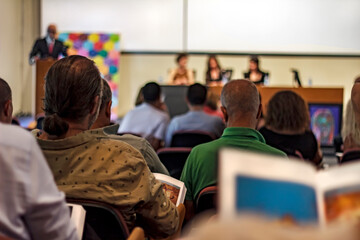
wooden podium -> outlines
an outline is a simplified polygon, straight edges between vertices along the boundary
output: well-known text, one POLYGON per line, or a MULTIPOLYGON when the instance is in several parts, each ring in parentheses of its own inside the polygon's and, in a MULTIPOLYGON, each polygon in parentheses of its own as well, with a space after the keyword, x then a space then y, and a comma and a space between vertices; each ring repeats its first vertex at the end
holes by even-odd
POLYGON ((49 59, 39 60, 36 61, 35 72, 35 115, 39 115, 38 114, 43 112, 42 108, 43 108, 44 90, 45 76, 49 69, 49 68, 57 61, 51 58, 47 58, 49 59))

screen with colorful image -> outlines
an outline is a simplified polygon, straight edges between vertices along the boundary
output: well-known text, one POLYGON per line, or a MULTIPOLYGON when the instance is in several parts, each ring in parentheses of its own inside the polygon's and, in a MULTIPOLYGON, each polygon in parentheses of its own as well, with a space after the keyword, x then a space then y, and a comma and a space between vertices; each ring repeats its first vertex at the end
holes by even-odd
POLYGON ((316 194, 314 189, 309 186, 297 183, 251 177, 240 175, 236 177, 236 208, 238 212, 255 212, 269 216, 291 224, 304 223, 318 223, 318 214, 316 202, 316 194))
POLYGON ((342 118, 342 104, 309 104, 309 109, 311 120, 311 128, 321 146, 333 146, 333 142, 335 137, 340 135, 342 118))
POLYGON ((81 55, 89 58, 93 60, 99 69, 101 73, 103 78, 107 80, 112 91, 112 120, 115 120, 117 117, 118 95, 119 74, 118 73, 120 57, 120 38, 119 34, 111 33, 79 33, 63 32, 59 34, 59 40, 63 41, 65 46, 68 47, 68 55, 81 55))

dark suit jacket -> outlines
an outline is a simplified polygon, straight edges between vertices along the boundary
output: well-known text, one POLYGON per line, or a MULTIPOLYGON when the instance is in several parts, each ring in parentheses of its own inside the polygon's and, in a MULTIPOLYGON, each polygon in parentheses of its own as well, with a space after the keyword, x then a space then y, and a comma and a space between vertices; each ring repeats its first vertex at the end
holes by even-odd
POLYGON ((55 59, 58 59, 59 55, 61 54, 67 57, 66 48, 61 41, 57 40, 55 40, 55 41, 52 53, 50 55, 47 43, 45 38, 42 39, 38 39, 35 43, 29 57, 30 59, 38 54, 40 54, 40 59, 51 57, 55 59))

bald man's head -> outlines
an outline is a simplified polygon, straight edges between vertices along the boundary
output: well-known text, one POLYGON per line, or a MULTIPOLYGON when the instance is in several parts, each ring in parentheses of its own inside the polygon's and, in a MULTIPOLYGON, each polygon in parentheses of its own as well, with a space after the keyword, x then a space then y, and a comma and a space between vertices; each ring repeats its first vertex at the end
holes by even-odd
POLYGON ((10 87, 6 81, 0 78, 0 122, 7 123, 11 123, 12 117, 12 113, 13 109, 12 104, 12 95, 10 87))
POLYGON ((360 77, 358 77, 355 81, 355 82, 352 89, 351 95, 351 99, 354 111, 355 117, 355 119, 356 123, 360 124, 360 77))
POLYGON ((233 80, 228 83, 223 87, 221 95, 221 101, 223 108, 225 108, 227 116, 229 121, 234 122, 238 122, 247 119, 252 122, 256 125, 256 120, 259 114, 259 109, 260 105, 259 94, 255 85, 251 81, 247 80, 233 80))
POLYGON ((56 39, 55 38, 57 32, 56 25, 52 24, 50 24, 47 29, 48 36, 52 39, 56 39))

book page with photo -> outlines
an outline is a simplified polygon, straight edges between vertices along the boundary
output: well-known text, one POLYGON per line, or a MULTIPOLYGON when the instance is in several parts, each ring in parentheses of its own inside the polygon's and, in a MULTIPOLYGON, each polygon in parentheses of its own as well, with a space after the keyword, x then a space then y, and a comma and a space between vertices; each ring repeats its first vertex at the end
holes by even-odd
POLYGON ((166 196, 177 206, 181 203, 183 203, 185 198, 185 195, 187 190, 184 183, 172 177, 162 174, 158 173, 154 173, 155 178, 161 182, 162 182, 164 191, 166 196))
POLYGON ((219 167, 220 218, 234 217, 240 212, 249 212, 262 214, 280 220, 295 224, 301 224, 316 223, 321 226, 325 225, 340 218, 349 219, 358 217, 360 209, 360 177, 358 173, 360 169, 360 163, 354 164, 350 167, 344 166, 318 172, 311 164, 297 159, 283 159, 271 156, 252 153, 231 149, 225 149, 220 152, 219 167))
POLYGON ((360 163, 353 162, 334 167, 318 173, 317 180, 318 188, 322 195, 321 195, 324 211, 324 215, 326 223, 331 223, 335 221, 339 221, 356 220, 360 219, 360 163))
POLYGON ((225 149, 220 151, 219 168, 219 203, 220 217, 224 219, 234 217, 240 212, 253 212, 290 222, 308 223, 309 222, 320 222, 319 207, 316 199, 318 198, 315 183, 316 170, 309 164, 299 161, 294 161, 277 157, 246 152, 233 149, 225 149))

